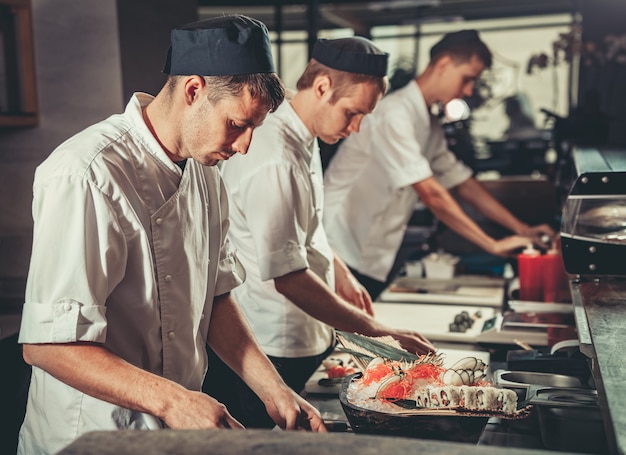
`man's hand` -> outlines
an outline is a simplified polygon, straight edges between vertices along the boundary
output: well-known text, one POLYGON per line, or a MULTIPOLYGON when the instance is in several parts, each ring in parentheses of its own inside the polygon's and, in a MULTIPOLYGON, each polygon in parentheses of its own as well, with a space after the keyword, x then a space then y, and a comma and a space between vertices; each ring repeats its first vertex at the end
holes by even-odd
POLYGON ((207 429, 211 428, 234 429, 244 429, 243 425, 234 418, 230 414, 224 405, 203 392, 186 391, 183 399, 173 401, 173 405, 164 412, 163 419, 167 426, 172 429, 207 429))
POLYGON ((520 250, 525 248, 529 245, 533 244, 533 238, 516 235, 513 235, 496 241, 492 244, 488 251, 492 254, 503 257, 509 257, 515 255, 520 250))
POLYGON ((374 315, 371 297, 367 291, 351 273, 342 279, 337 279, 336 287, 336 291, 338 295, 348 302, 372 316, 374 315))
POLYGON ((414 331, 397 329, 399 330, 390 330, 389 335, 400 342, 400 345, 409 352, 419 355, 427 354, 430 352, 435 352, 435 347, 430 342, 430 341, 420 334, 414 331))
POLYGON ((277 390, 272 395, 271 399, 265 402, 267 412, 280 428, 287 430, 307 430, 317 432, 328 432, 325 426, 318 410, 288 387, 284 386, 277 390))
POLYGON ((550 226, 546 224, 542 224, 535 226, 529 227, 519 234, 523 236, 529 237, 533 239, 534 244, 545 247, 546 246, 550 246, 554 241, 556 234, 554 230, 550 226))

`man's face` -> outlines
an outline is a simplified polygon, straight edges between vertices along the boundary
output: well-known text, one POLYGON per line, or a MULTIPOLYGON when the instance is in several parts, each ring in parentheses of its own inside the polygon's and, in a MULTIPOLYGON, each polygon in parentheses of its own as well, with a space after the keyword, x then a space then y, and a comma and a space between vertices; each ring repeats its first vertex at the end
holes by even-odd
POLYGON ((333 144, 355 132, 359 131, 361 122, 364 116, 372 112, 383 95, 376 84, 370 83, 359 83, 354 85, 346 95, 340 98, 333 104, 329 101, 332 96, 332 89, 326 96, 320 106, 319 111, 315 117, 313 128, 313 134, 328 144, 333 144))
POLYGON ((202 164, 211 166, 216 164, 221 160, 227 160, 236 153, 246 154, 251 141, 253 129, 259 126, 263 121, 268 113, 266 107, 262 105, 258 99, 252 99, 247 88, 238 96, 226 96, 213 105, 208 99, 206 92, 201 91, 198 100, 193 103, 181 126, 181 145, 191 157, 202 164))
POLYGON ((483 62, 474 55, 468 62, 455 63, 451 58, 447 57, 444 65, 442 65, 439 82, 441 88, 438 101, 444 104, 456 98, 462 98, 471 96, 476 81, 480 76, 485 67, 483 62))

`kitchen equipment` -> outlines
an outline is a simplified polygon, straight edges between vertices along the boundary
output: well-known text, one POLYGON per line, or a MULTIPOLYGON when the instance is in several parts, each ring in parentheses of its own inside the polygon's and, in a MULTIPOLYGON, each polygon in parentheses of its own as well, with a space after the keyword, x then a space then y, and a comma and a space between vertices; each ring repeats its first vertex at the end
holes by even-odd
POLYGON ((496 315, 496 309, 488 306, 481 306, 447 305, 419 303, 404 303, 374 302, 373 307, 375 319, 386 325, 397 328, 417 331, 432 341, 446 341, 466 343, 474 343, 485 321, 496 315), (467 312, 475 321, 473 325, 464 332, 451 332, 449 327, 457 315, 463 311, 467 312))
POLYGON ((488 344, 497 344, 512 345, 517 344, 515 340, 522 340, 528 344, 534 346, 547 346, 548 342, 547 328, 535 327, 515 327, 505 326, 505 317, 501 312, 484 321, 482 327, 475 337, 473 341, 477 343, 488 344))
POLYGON ((477 275, 461 275, 450 279, 438 279, 414 277, 404 277, 396 279, 381 295, 378 300, 382 302, 401 302, 458 305, 487 306, 500 308, 504 301, 505 286, 506 282, 503 278, 477 275))
POLYGON ((583 388, 583 384, 581 380, 573 376, 569 376, 557 374, 537 372, 500 370, 494 371, 494 382, 497 387, 504 387, 516 391, 519 400, 524 401, 530 399, 534 394, 537 388, 545 387, 564 388, 583 388))
POLYGON ((604 148, 576 148, 573 153, 576 177, 563 208, 561 230, 562 253, 565 267, 568 273, 573 274, 596 276, 626 276, 626 261, 616 259, 626 255, 626 183, 626 156, 623 150, 604 148))
POLYGON ((515 339, 522 340, 532 346, 550 346, 555 331, 576 332, 573 304, 551 303, 511 300, 507 303, 508 309, 486 321, 476 341, 480 343, 507 344, 513 344, 515 339))
POLYGON ((423 263, 417 259, 412 261, 407 261, 404 266, 407 277, 415 277, 420 278, 424 275, 424 270, 423 263))
POLYGON ((572 388, 556 388, 548 387, 536 389, 534 396, 530 400, 530 404, 536 408, 541 432, 542 441, 546 448, 563 451, 582 453, 607 454, 609 450, 596 390, 572 388))
POLYGON ((425 271, 426 277, 430 279, 450 279, 454 277, 456 272, 456 268, 460 258, 449 254, 440 252, 441 253, 432 253, 423 258, 422 261, 425 271))
POLYGON ((507 367, 510 370, 558 374, 575 377, 586 383, 591 376, 590 360, 580 350, 578 343, 572 346, 572 339, 567 342, 556 343, 551 349, 546 347, 529 350, 509 350, 506 355, 507 367), (560 349, 555 349, 556 345, 560 345, 560 349))

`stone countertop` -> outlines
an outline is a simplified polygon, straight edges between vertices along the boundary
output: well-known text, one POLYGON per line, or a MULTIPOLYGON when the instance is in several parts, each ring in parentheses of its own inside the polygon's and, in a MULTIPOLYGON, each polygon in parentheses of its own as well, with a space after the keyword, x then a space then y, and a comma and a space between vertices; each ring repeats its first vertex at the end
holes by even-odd
MULTIPOLYGON (((583 309, 583 313, 577 312, 577 322, 581 335, 589 337, 588 355, 593 357, 593 372, 597 387, 610 451, 614 455, 626 455, 626 289, 626 281, 597 280, 593 281, 572 283, 572 293, 576 310, 583 309), (586 323, 586 327, 579 326, 586 323)), ((581 349, 584 342, 581 338, 581 349)))
MULTIPOLYGON (((102 455, 127 455, 141 453, 156 455, 176 454, 195 455, 215 454, 226 455, 244 454, 267 455, 287 454, 294 455, 312 455, 350 453, 357 453, 361 455, 376 455, 392 453, 442 455, 499 455, 503 453, 503 447, 488 447, 457 443, 394 437, 361 435, 357 436, 350 433, 337 433, 317 434, 305 432, 266 430, 251 430, 242 431, 238 430, 179 430, 145 431, 130 430, 106 432, 93 432, 85 434, 61 451, 57 455, 82 455, 87 453, 102 455)), ((555 455, 553 451, 506 448, 507 455, 555 455)))

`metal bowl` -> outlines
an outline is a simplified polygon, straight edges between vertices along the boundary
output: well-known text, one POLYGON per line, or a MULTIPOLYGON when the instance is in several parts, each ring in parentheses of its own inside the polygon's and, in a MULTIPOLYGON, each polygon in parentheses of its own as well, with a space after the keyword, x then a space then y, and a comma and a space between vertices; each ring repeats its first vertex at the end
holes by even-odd
POLYGON ((496 386, 512 389, 518 394, 519 400, 523 401, 528 399, 534 395, 534 391, 541 387, 566 388, 583 388, 584 386, 578 377, 550 373, 523 371, 517 371, 497 370, 494 374, 496 386))
POLYGON ((546 448, 563 451, 598 454, 605 454, 609 452, 607 439, 604 429, 603 421, 598 402, 597 391, 589 389, 563 388, 547 388, 538 388, 529 402, 537 409, 541 433, 542 441, 546 448))
POLYGON ((533 384, 551 387, 564 387, 568 388, 577 387, 582 387, 583 385, 579 379, 575 377, 557 374, 537 372, 519 371, 505 371, 500 374, 499 378, 503 381, 526 384, 533 384))

